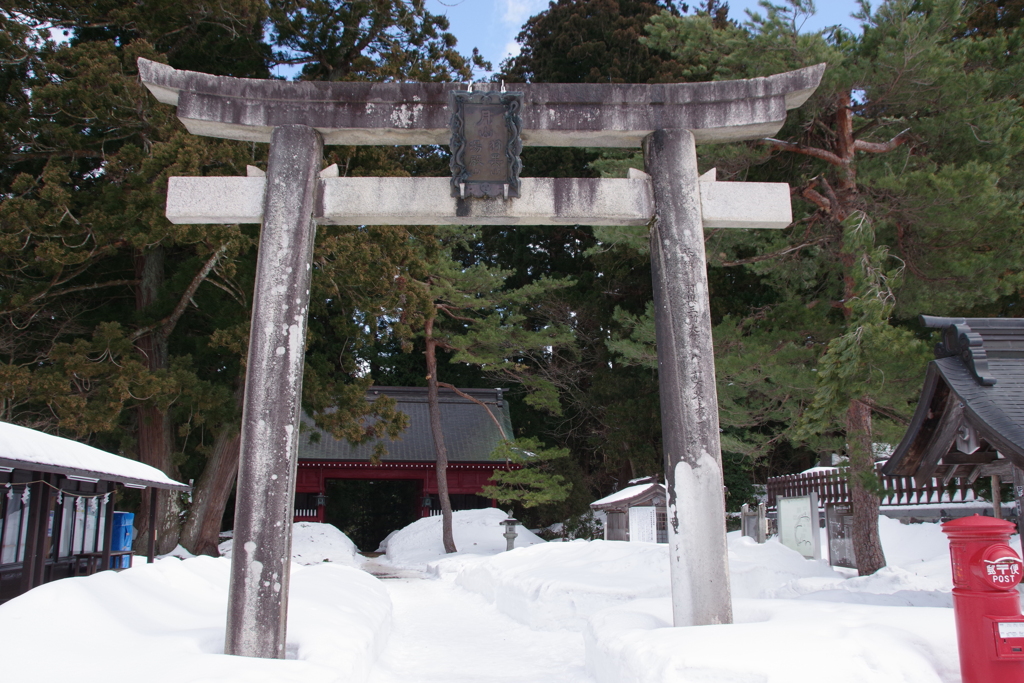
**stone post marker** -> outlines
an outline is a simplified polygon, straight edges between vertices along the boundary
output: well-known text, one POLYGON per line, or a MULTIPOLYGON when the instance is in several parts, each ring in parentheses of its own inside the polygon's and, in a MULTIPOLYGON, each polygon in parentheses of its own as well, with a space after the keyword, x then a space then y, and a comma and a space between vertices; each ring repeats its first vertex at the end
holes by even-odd
POLYGON ((632 170, 627 180, 521 178, 520 195, 481 199, 453 197, 449 178, 317 178, 322 144, 360 145, 449 144, 449 92, 463 85, 438 83, 292 83, 230 78, 178 70, 140 58, 140 79, 161 102, 176 105, 179 119, 194 134, 272 144, 267 177, 225 178, 170 178, 166 216, 175 223, 263 223, 246 386, 226 653, 283 658, 303 354, 314 224, 497 224, 654 225, 651 235, 662 412, 669 499, 669 535, 674 617, 677 626, 731 622, 718 416, 702 228, 785 228, 791 221, 789 189, 785 184, 715 182, 713 171, 698 178, 695 144, 754 139, 775 134, 785 121, 786 111, 801 105, 817 88, 824 64, 763 78, 709 83, 642 85, 608 84, 522 84, 522 145, 644 148, 647 173, 632 170))

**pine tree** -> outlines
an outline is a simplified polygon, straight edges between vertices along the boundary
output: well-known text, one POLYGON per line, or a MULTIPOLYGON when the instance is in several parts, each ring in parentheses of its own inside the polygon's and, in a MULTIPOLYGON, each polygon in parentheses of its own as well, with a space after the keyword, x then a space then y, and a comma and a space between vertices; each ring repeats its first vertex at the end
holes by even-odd
MULTIPOLYGON (((0 375, 4 389, 0 418, 79 437, 157 465, 175 478, 198 480, 184 538, 193 551, 212 552, 237 463, 238 401, 231 398, 242 387, 257 234, 256 226, 171 226, 162 215, 167 176, 244 175, 246 164, 263 165, 266 152, 262 146, 190 136, 176 120, 173 109, 157 103, 136 79, 135 58, 169 60, 172 66, 237 76, 267 77, 271 48, 262 42, 266 7, 241 0, 216 5, 180 3, 162 9, 153 3, 24 2, 0 11, 0 72, 7 106, 0 115, 4 163, 0 170, 0 312, 5 318, 0 375), (66 29, 69 41, 58 44, 49 39, 51 27, 66 29)), ((358 441, 401 430, 402 418, 387 402, 367 406, 363 392, 370 381, 358 369, 388 317, 397 317, 403 294, 393 286, 407 266, 407 241, 418 229, 324 230, 320 236, 304 397, 307 410, 335 435, 358 441), (337 311, 345 314, 344 322, 327 319, 337 311)), ((429 37, 440 22, 417 9, 397 15, 370 16, 387 36, 375 42, 372 57, 347 68, 347 78, 396 78, 402 74, 381 68, 418 57, 416 77, 468 76, 467 61, 452 50, 448 36, 429 37)), ((349 172, 405 174, 419 165, 444 166, 436 150, 331 149, 349 172)), ((169 496, 160 513, 160 551, 172 549, 178 538, 178 508, 169 496)), ((147 527, 148 504, 136 522, 147 527)))
MULTIPOLYGON (((893 0, 859 16, 867 28, 861 37, 834 28, 825 34, 797 35, 794 19, 811 4, 794 0, 787 6, 766 5, 767 16, 753 18, 742 33, 716 33, 720 58, 709 73, 714 78, 750 77, 828 60, 825 80, 810 103, 794 114, 780 139, 726 149, 715 155, 726 175, 743 172, 748 178, 788 180, 794 188, 798 221, 781 235, 719 231, 707 237, 709 266, 750 267, 786 301, 748 316, 741 335, 732 337, 739 348, 762 337, 778 339, 779 317, 792 319, 797 304, 809 312, 798 317, 811 325, 800 330, 808 349, 825 349, 795 388, 805 397, 779 417, 786 440, 824 446, 829 440, 848 455, 855 506, 855 548, 861 573, 871 573, 885 564, 877 538, 877 482, 872 444, 897 438, 911 410, 926 359, 925 343, 900 321, 922 312, 949 314, 969 309, 1015 288, 1021 267, 1019 194, 1008 171, 1019 165, 1022 149, 1019 105, 1005 87, 1006 62, 994 69, 1012 36, 956 41, 962 25, 958 2, 915 3, 893 0)), ((650 42, 676 55, 692 33, 705 30, 691 20, 662 16, 653 21, 650 42)), ((748 392, 747 399, 781 406, 783 380, 769 369, 758 385, 774 387, 760 396, 748 392)), ((783 336, 779 346, 799 347, 799 341, 783 336)), ((751 373, 719 374, 726 383, 751 373)))
POLYGON ((504 76, 512 81, 568 83, 583 82, 614 82, 641 83, 666 80, 672 76, 664 72, 674 64, 641 42, 644 27, 653 16, 664 10, 676 16, 679 10, 673 0, 559 0, 550 3, 548 8, 527 21, 516 40, 522 47, 520 54, 502 65, 504 76))
MULTIPOLYGON (((478 241, 478 236, 465 228, 454 226, 441 230, 442 249, 423 261, 425 271, 417 283, 421 289, 419 306, 407 306, 403 322, 423 332, 430 421, 436 459, 437 477, 442 514, 442 536, 446 553, 456 552, 452 527, 452 512, 447 490, 447 452, 441 427, 438 391, 443 387, 473 401, 450 383, 441 381, 436 354, 440 348, 451 353, 451 362, 476 365, 493 378, 521 379, 518 360, 529 353, 554 353, 556 348, 572 341, 572 332, 557 325, 531 325, 528 311, 551 292, 570 284, 546 278, 517 288, 506 287, 509 274, 480 263, 465 264, 458 255, 469 261, 469 245, 478 241)), ((560 489, 550 486, 552 477, 533 469, 521 476, 532 476, 529 488, 535 499, 539 490, 551 502, 559 499, 560 489)), ((496 423, 508 448, 513 448, 514 435, 506 433, 487 405, 479 404, 496 423)), ((530 389, 543 395, 551 387, 535 383, 530 389)))

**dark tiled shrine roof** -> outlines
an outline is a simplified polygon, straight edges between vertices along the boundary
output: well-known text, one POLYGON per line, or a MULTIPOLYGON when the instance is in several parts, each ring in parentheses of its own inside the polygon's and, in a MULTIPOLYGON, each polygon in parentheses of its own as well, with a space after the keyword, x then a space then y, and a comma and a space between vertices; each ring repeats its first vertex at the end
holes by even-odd
POLYGON ((1024 319, 986 318, 944 318, 921 316, 926 326, 944 329, 943 340, 935 348, 937 359, 928 364, 922 395, 907 433, 883 469, 883 473, 924 478, 939 474, 939 467, 959 466, 963 472, 970 468, 974 477, 980 474, 1003 474, 1010 463, 1024 468, 1024 319), (999 453, 1005 460, 995 460, 999 453))
MULTIPOLYGON (((449 462, 492 462, 490 455, 503 439, 497 426, 483 407, 442 388, 439 392, 442 429, 449 462)), ((388 450, 383 462, 434 462, 435 456, 429 423, 426 388, 414 387, 372 387, 367 393, 367 400, 375 400, 381 393, 396 399, 399 410, 409 416, 409 425, 398 440, 382 439, 388 450)), ((320 442, 310 443, 308 432, 304 431, 299 447, 299 460, 344 460, 369 461, 377 441, 354 447, 344 440, 337 440, 325 432, 314 427, 310 418, 303 414, 304 427, 320 433, 320 442)), ((507 401, 503 400, 501 389, 459 389, 485 404, 504 429, 506 435, 512 438, 512 429, 507 401)))

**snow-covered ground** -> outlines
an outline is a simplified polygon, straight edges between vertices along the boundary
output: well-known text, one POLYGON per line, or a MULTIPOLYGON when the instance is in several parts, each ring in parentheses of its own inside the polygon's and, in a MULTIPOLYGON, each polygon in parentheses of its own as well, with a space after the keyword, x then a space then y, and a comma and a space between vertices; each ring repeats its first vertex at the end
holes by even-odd
POLYGON ((73 673, 77 681, 107 681, 119 671, 151 681, 333 681, 381 683, 486 682, 617 683, 636 682, 799 683, 827 679, 832 683, 959 683, 947 542, 936 524, 904 525, 882 516, 880 528, 889 567, 869 578, 831 569, 825 561, 808 561, 774 540, 762 545, 730 533, 729 550, 735 624, 718 626, 671 628, 666 545, 599 541, 544 542, 520 527, 515 550, 506 553, 499 510, 456 512, 456 556, 442 553, 438 517, 418 521, 389 538, 386 556, 365 564, 343 533, 325 525, 297 523, 289 614, 288 661, 255 660, 221 655, 229 564, 227 558, 164 558, 150 565, 50 583, 0 606, 0 670, 4 681, 53 681, 73 673), (390 566, 407 578, 379 580, 362 569, 377 571, 390 566))
MULTIPOLYGON (((355 567, 359 567, 366 559, 359 554, 357 547, 345 534, 332 525, 309 522, 297 522, 293 524, 292 559, 295 563, 308 566, 323 563, 332 563, 355 567)), ((233 543, 230 539, 219 544, 219 551, 222 557, 230 559, 233 543)))
MULTIPOLYGON (((446 555, 442 541, 441 515, 420 519, 385 539, 387 560, 392 566, 409 569, 424 569, 431 563, 451 556, 446 555)), ((492 556, 506 550, 507 544, 501 522, 508 518, 507 514, 495 508, 486 508, 478 510, 461 511, 454 514, 453 536, 458 553, 456 557, 460 559, 470 556, 492 556)), ((516 526, 518 537, 513 541, 516 549, 545 542, 523 526, 516 526)))

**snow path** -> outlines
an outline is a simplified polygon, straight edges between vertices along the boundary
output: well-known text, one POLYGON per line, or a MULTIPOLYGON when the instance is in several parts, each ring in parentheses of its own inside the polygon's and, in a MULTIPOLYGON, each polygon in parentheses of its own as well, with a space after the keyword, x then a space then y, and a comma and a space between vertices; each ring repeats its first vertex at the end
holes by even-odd
POLYGON ((511 619, 498 611, 482 597, 442 579, 391 579, 384 582, 393 603, 393 624, 388 643, 371 672, 368 683, 517 683, 594 683, 585 671, 582 633, 567 631, 537 631, 511 619))

